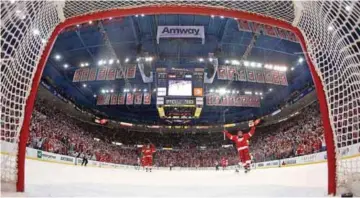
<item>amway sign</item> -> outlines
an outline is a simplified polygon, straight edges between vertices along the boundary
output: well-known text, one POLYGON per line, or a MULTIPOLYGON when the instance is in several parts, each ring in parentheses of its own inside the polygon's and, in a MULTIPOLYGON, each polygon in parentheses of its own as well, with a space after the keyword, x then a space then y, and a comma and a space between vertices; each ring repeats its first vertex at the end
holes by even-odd
POLYGON ((204 26, 158 26, 157 33, 157 43, 159 44, 160 37, 161 38, 201 38, 202 40, 202 44, 204 44, 205 40, 204 26))

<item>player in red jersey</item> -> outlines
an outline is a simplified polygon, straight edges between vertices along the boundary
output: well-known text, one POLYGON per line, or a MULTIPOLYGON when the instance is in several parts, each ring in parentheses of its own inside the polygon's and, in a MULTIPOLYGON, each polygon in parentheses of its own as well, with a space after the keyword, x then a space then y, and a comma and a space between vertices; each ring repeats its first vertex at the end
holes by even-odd
POLYGON ((228 164, 228 160, 224 157, 222 157, 221 162, 221 163, 223 170, 225 170, 228 164))
POLYGON ((251 127, 251 130, 247 133, 243 134, 243 132, 239 130, 237 134, 238 135, 232 135, 227 131, 225 130, 223 131, 227 137, 235 143, 239 154, 240 161, 245 169, 245 173, 246 173, 251 170, 250 169, 251 158, 249 152, 249 147, 248 140, 254 135, 255 131, 255 126, 259 124, 260 120, 258 119, 259 120, 251 121, 249 123, 249 127, 251 127))
POLYGON ((143 165, 145 168, 147 173, 149 170, 151 173, 153 161, 153 153, 157 152, 156 151, 155 146, 153 144, 149 144, 147 145, 142 147, 142 151, 143 165))

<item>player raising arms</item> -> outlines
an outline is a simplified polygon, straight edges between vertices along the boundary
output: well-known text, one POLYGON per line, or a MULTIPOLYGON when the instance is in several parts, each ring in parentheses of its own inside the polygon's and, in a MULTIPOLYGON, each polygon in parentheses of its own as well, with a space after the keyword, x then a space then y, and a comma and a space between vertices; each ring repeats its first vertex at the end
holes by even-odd
POLYGON ((249 122, 249 127, 251 127, 251 130, 247 133, 243 134, 243 132, 239 130, 237 134, 238 135, 231 135, 228 131, 224 130, 223 133, 231 140, 235 143, 239 154, 240 161, 245 169, 245 173, 247 173, 249 170, 250 172, 250 166, 251 160, 249 152, 249 147, 248 140, 254 135, 255 131, 255 126, 259 124, 260 123, 260 119, 257 119, 257 120, 249 122))
POLYGON ((156 151, 156 149, 154 145, 153 144, 149 144, 147 145, 142 147, 142 155, 143 165, 145 168, 147 173, 149 170, 151 173, 153 161, 153 153, 157 152, 156 151))

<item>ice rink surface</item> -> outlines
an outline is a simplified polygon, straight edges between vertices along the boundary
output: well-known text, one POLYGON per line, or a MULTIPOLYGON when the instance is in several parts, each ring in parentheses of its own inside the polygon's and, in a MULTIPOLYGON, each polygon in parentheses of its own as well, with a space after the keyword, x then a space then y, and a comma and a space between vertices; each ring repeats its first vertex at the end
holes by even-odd
POLYGON ((154 170, 150 173, 144 171, 89 167, 66 165, 30 160, 26 160, 26 193, 3 193, 2 196, 32 197, 71 197, 76 196, 107 197, 111 196, 122 197, 230 197, 253 196, 326 196, 327 188, 327 167, 326 163, 282 168, 256 169, 247 174, 242 172, 238 173, 231 171, 212 171, 180 171, 154 170))

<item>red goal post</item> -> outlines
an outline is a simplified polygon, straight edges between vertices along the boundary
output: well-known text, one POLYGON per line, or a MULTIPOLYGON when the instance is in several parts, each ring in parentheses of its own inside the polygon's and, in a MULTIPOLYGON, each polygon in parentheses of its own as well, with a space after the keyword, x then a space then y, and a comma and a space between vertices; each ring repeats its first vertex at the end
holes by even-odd
MULTIPOLYGON (((29 132, 30 120, 36 95, 44 67, 57 37, 65 28, 92 21, 107 19, 111 17, 123 17, 143 14, 147 15, 168 14, 213 15, 246 20, 277 27, 291 31, 298 37, 307 63, 311 72, 316 89, 325 132, 325 137, 327 148, 328 170, 328 194, 336 194, 337 190, 351 180, 351 171, 341 159, 338 154, 338 147, 348 140, 344 136, 360 129, 355 127, 354 123, 360 125, 359 117, 360 112, 351 110, 359 108, 360 88, 359 48, 354 47, 354 42, 359 42, 360 32, 352 24, 359 24, 360 10, 356 2, 298 2, 286 1, 282 2, 264 1, 196 1, 192 0, 184 1, 111 1, 107 2, 99 1, 31 2, 1 1, 1 12, 2 28, 1 33, 2 59, 7 60, 1 62, 1 137, 6 137, 12 142, 17 143, 18 147, 13 149, 17 159, 7 157, 4 162, 2 154, 2 165, 1 183, 16 184, 16 190, 21 192, 25 190, 24 185, 26 144, 29 132), (352 122, 347 121, 351 117, 352 122)), ((360 167, 359 162, 356 163, 355 172, 360 167)))

